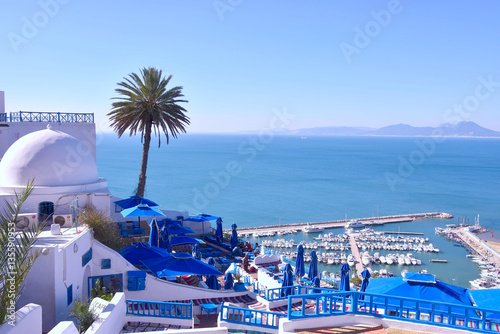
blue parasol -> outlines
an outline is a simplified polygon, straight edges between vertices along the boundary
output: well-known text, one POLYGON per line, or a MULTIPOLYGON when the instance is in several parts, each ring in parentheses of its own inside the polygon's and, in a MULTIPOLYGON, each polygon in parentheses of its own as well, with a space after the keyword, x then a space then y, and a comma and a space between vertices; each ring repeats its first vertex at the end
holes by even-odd
MULTIPOLYGON (((208 275, 207 278, 206 283, 209 288, 213 290, 218 290, 220 289, 220 285, 218 280, 217 279, 216 275, 208 275)), ((215 261, 213 258, 209 258, 207 262, 207 264, 214 267, 215 270, 215 261)))
POLYGON ((171 252, 171 249, 169 241, 169 235, 167 227, 164 225, 161 230, 160 233, 159 243, 159 247, 165 249, 170 252, 171 252))
POLYGON ((295 276, 302 277, 305 275, 304 253, 304 250, 303 245, 300 244, 297 249, 296 267, 295 270, 295 276))
MULTIPOLYGON (((363 277, 362 284, 360 290, 360 292, 365 292, 367 287, 368 287, 369 281, 369 280, 371 276, 370 272, 366 269, 361 272, 362 279, 363 277)), ((364 295, 361 295, 359 299, 362 300, 364 300, 364 295)))
POLYGON ((193 247, 192 252, 192 256, 197 259, 200 260, 201 260, 202 256, 201 250, 198 244, 195 244, 193 247))
POLYGON ((113 202, 117 205, 124 209, 130 208, 141 204, 145 204, 151 207, 158 206, 156 203, 148 199, 144 198, 140 196, 131 196, 131 197, 117 201, 113 202))
POLYGON ((229 290, 233 288, 234 284, 233 277, 231 273, 232 272, 227 272, 225 276, 225 281, 224 288, 225 290, 229 290))
POLYGON ((222 224, 222 220, 219 216, 219 218, 217 218, 217 222, 216 235, 216 240, 217 244, 221 244, 223 240, 223 233, 222 224))
POLYGON ((310 263, 308 275, 308 276, 311 281, 314 277, 318 277, 318 260, 317 256, 316 251, 312 250, 310 253, 311 260, 310 263))
POLYGON ((198 275, 222 275, 222 273, 213 267, 201 261, 194 258, 189 254, 185 253, 176 253, 174 257, 171 253, 165 256, 153 259, 145 259, 141 261, 156 277, 176 276, 193 274, 198 275))
POLYGON ((138 220, 140 224, 140 217, 143 216, 165 216, 158 208, 154 207, 150 207, 146 204, 139 204, 137 206, 125 209, 121 211, 122 216, 125 217, 138 217, 138 220))
POLYGON ((155 259, 165 257, 170 255, 165 249, 150 246, 148 243, 140 242, 136 242, 131 245, 124 248, 119 251, 122 256, 129 262, 134 266, 138 266, 142 265, 141 260, 148 259, 155 259))
MULTIPOLYGON (((293 286, 293 269, 291 265, 287 263, 284 269, 284 274, 283 278, 282 287, 289 287, 293 286)), ((291 294, 292 292, 292 288, 285 288, 287 289, 282 289, 281 294, 281 296, 285 297, 291 294)))
POLYGON ((345 291, 350 291, 349 273, 350 269, 349 265, 346 263, 344 263, 341 268, 341 276, 340 289, 338 290, 345 291))
MULTIPOLYGON (((314 277, 312 280, 311 284, 313 287, 320 288, 320 281, 319 277, 314 277)), ((321 290, 319 289, 313 289, 313 293, 321 293, 321 290)))
POLYGON ((221 217, 219 217, 203 213, 193 216, 191 216, 184 220, 185 221, 202 222, 214 220, 215 220, 221 217))
POLYGON ((172 246, 176 245, 189 244, 203 244, 204 242, 200 239, 192 237, 187 236, 183 234, 180 234, 176 236, 171 237, 170 244, 172 246))
POLYGON ((236 229, 237 229, 237 225, 233 223, 231 227, 232 227, 232 232, 230 241, 231 247, 232 250, 233 248, 238 246, 239 242, 236 229))
POLYGON ((161 221, 157 221, 156 219, 152 219, 150 223, 150 230, 149 243, 151 246, 158 247, 159 245, 159 231, 162 227, 163 225, 161 221))

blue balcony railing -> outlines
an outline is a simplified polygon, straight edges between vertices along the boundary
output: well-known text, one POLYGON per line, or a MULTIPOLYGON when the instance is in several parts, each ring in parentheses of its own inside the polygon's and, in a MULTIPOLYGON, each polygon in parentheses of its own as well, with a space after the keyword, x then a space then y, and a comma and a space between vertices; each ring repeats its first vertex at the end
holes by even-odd
POLYGON ((6 116, 9 116, 5 113, 0 113, 0 122, 6 122, 8 121, 8 117, 6 116))
POLYGON ((286 314, 282 313, 266 311, 256 310, 252 309, 235 307, 231 306, 227 306, 222 303, 221 305, 220 320, 231 323, 242 324, 252 326, 256 326, 266 328, 279 329, 279 318, 286 318, 286 314))
POLYGON ((46 122, 69 123, 94 123, 94 113, 71 113, 49 112, 36 112, 20 111, 18 112, 11 112, 8 120, 11 122, 46 122))
POLYGON ((327 288, 322 288, 314 287, 299 285, 293 285, 293 286, 273 288, 268 288, 266 291, 266 299, 269 301, 283 300, 288 299, 288 296, 303 295, 314 293, 337 293, 338 290, 327 288))
POLYGON ((498 311, 462 305, 432 302, 425 300, 366 293, 355 291, 343 292, 301 295, 288 296, 288 309, 292 311, 292 306, 300 303, 302 309, 288 313, 288 320, 316 317, 322 317, 349 314, 359 314, 424 324, 465 330, 484 333, 498 332, 500 328, 500 316, 498 311))
POLYGON ((142 316, 157 317, 165 318, 188 319, 192 319, 193 315, 192 310, 192 303, 161 302, 150 301, 132 300, 126 300, 127 306, 127 314, 130 315, 142 316))

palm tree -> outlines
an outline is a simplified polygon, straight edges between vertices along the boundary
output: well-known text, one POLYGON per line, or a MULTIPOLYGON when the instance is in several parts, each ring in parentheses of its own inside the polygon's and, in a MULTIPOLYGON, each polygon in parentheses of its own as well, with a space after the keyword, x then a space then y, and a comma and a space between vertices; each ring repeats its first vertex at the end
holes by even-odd
POLYGON ((189 116, 184 115, 187 111, 177 103, 189 102, 181 99, 183 95, 181 86, 177 86, 167 90, 166 87, 173 76, 162 77, 162 71, 151 67, 142 69, 140 75, 132 73, 123 81, 117 84, 121 87, 114 90, 122 96, 112 99, 119 100, 112 104, 112 110, 108 115, 115 131, 120 138, 124 132, 129 131, 131 137, 140 131, 143 145, 141 168, 136 195, 144 196, 146 181, 146 174, 152 130, 159 137, 158 148, 161 144, 161 134, 164 133, 168 145, 170 136, 177 138, 177 134, 186 132, 185 126, 190 124, 189 116))

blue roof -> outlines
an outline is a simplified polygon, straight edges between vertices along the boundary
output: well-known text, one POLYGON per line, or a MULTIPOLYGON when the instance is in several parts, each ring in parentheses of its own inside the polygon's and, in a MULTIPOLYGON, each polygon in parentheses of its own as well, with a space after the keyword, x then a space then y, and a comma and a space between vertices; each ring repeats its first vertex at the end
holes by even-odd
MULTIPOLYGON (((405 280, 401 277, 394 277, 392 278, 381 278, 371 279, 366 292, 370 293, 426 300, 433 302, 441 302, 461 305, 472 306, 471 301, 467 293, 467 289, 438 281, 433 282, 424 282, 409 280, 405 280)), ((428 305, 421 304, 421 306, 427 307, 428 305)))

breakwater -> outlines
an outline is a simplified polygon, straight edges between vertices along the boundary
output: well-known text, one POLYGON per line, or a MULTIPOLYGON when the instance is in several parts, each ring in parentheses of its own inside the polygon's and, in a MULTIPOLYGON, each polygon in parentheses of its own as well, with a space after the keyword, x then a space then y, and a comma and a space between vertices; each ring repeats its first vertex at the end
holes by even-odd
MULTIPOLYGON (((301 230, 304 226, 313 225, 324 228, 341 228, 345 227, 346 223, 352 221, 358 221, 367 226, 376 225, 380 225, 392 223, 410 222, 418 220, 431 219, 450 219, 454 216, 448 213, 436 212, 430 213, 420 213, 399 215, 383 216, 379 217, 359 218, 345 220, 341 220, 318 222, 312 222, 296 223, 273 225, 269 225, 237 228, 239 233, 247 234, 255 232, 273 232, 284 231, 292 229, 301 230)), ((226 230, 226 232, 230 232, 230 230, 226 230)))

